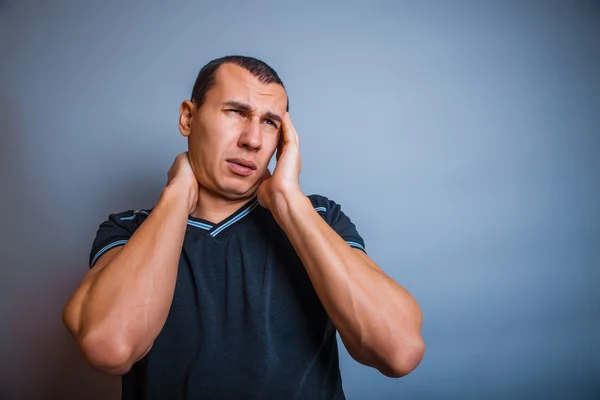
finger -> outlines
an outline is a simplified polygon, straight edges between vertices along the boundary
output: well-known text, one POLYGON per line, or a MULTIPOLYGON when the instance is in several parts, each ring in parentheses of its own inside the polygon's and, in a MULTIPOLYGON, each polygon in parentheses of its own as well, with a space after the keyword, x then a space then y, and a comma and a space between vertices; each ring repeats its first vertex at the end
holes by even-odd
POLYGON ((279 161, 279 159, 283 150, 283 145, 284 141, 283 137, 283 133, 280 133, 276 150, 276 161, 279 161))
POLYGON ((293 135, 294 141, 294 143, 297 145, 295 146, 299 146, 299 136, 296 130, 291 121, 291 117, 290 117, 289 113, 285 113, 287 114, 287 118, 289 123, 289 128, 290 126, 293 135))
POLYGON ((297 146, 299 143, 298 135, 294 128, 289 115, 289 112, 286 112, 282 119, 283 136, 284 140, 284 144, 293 144, 297 146))
MULTIPOLYGON (((296 144, 299 148, 299 142, 300 140, 299 135, 296 130, 295 127, 294 128, 292 124, 294 135, 295 133, 296 144)), ((290 118, 290 125, 291 123, 291 119, 288 115, 288 118, 290 118)))

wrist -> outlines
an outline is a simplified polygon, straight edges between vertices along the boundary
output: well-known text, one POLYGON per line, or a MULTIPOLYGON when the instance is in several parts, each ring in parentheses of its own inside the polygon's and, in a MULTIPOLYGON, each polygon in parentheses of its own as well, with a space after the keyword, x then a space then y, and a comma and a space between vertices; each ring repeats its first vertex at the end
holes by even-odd
POLYGON ((174 180, 167 185, 163 190, 160 197, 159 203, 168 204, 169 209, 184 210, 188 216, 189 215, 194 197, 194 192, 192 187, 174 180))
POLYGON ((304 211, 312 208, 309 198, 304 195, 299 189, 278 193, 273 196, 272 207, 271 212, 279 224, 283 227, 292 219, 292 214, 298 212, 302 213, 304 211))

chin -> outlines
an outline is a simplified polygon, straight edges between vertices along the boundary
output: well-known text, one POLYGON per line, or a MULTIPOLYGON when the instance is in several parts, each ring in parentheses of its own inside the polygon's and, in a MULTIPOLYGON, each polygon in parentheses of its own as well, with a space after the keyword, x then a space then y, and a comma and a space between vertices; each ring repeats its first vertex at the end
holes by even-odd
POLYGON ((223 185, 220 187, 220 191, 223 197, 233 200, 235 200, 252 197, 256 193, 257 187, 255 182, 251 184, 243 182, 236 182, 223 185))

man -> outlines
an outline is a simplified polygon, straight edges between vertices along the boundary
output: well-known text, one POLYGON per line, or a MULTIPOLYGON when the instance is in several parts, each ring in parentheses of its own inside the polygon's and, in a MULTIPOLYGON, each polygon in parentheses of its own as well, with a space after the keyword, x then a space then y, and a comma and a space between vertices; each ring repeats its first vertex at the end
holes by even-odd
POLYGON ((212 61, 200 71, 190 99, 180 106, 179 130, 188 140, 188 152, 178 155, 169 172, 167 183, 154 209, 111 214, 100 226, 90 254, 90 270, 63 310, 63 321, 78 343, 86 360, 102 372, 123 376, 123 399, 344 399, 338 361, 336 330, 353 358, 391 378, 406 375, 419 364, 425 349, 420 333, 421 313, 416 301, 376 265, 365 253, 364 242, 353 224, 334 201, 318 195, 304 196, 299 186, 300 163, 299 138, 290 120, 287 92, 275 71, 264 63, 251 57, 231 56, 212 61), (266 167, 277 150, 277 163, 272 175, 266 167))

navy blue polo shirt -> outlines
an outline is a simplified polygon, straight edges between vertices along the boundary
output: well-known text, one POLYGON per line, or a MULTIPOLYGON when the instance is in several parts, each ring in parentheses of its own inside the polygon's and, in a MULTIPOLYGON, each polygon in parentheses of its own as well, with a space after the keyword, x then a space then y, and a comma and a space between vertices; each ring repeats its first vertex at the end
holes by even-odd
MULTIPOLYGON (((302 263, 286 235, 269 211, 261 207, 255 197, 219 224, 189 216, 179 264, 174 296, 166 322, 149 353, 122 377, 122 400, 152 399, 162 400, 189 399, 345 399, 339 367, 336 330, 321 303, 302 263)), ((152 210, 140 210, 112 214, 100 225, 90 253, 90 267, 109 249, 125 244, 152 210)), ((318 195, 310 195, 310 199, 316 211, 349 245, 364 251, 364 241, 349 218, 334 201, 318 195)))

